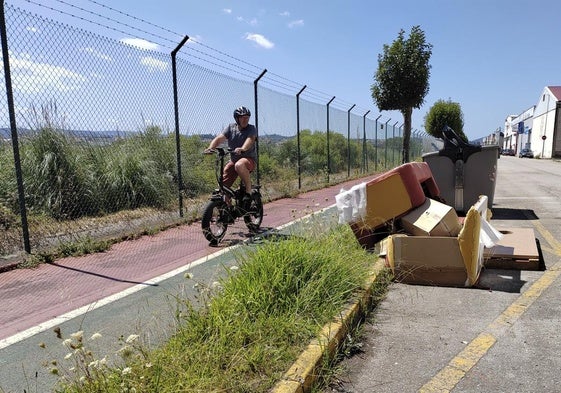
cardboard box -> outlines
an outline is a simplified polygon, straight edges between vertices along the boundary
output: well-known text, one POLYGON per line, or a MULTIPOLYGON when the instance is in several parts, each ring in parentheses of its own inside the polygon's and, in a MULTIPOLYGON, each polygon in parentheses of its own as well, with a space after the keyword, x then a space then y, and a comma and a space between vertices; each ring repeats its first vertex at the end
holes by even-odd
POLYGON ((410 236, 400 234, 390 236, 387 244, 390 261, 390 266, 394 267, 395 281, 412 284, 460 287, 469 286, 467 271, 461 254, 457 237, 410 236))
POLYGON ((473 286, 477 283, 483 264, 483 252, 485 245, 489 246, 500 237, 499 233, 487 223, 487 200, 486 196, 481 196, 479 201, 469 209, 459 234, 455 237, 447 236, 410 236, 402 234, 389 235, 386 246, 386 258, 390 267, 394 273, 396 281, 412 284, 465 287, 473 286))
POLYGON ((457 214, 454 208, 445 204, 429 198, 427 198, 423 204, 404 215, 401 219, 401 224, 404 230, 408 233, 417 236, 450 236, 454 237, 459 234, 461 227, 457 214))

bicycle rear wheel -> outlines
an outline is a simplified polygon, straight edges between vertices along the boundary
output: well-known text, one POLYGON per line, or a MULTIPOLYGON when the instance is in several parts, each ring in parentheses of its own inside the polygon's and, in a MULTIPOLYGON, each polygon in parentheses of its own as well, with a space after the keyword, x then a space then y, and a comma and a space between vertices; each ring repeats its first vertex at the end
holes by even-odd
POLYGON ((224 201, 218 200, 210 200, 204 208, 201 223, 204 236, 212 245, 216 245, 222 240, 226 233, 228 225, 229 215, 227 205, 224 201))

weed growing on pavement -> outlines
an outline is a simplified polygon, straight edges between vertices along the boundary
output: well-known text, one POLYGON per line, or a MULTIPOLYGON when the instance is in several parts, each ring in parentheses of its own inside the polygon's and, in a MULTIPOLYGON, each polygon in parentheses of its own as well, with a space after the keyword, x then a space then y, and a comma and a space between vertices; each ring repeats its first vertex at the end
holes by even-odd
POLYGON ((132 334, 125 338, 124 336, 118 339, 119 349, 115 354, 100 357, 96 350, 96 342, 102 338, 101 334, 96 332, 86 339, 83 331, 78 331, 65 336, 59 327, 55 327, 54 332, 66 352, 62 359, 58 359, 50 354, 50 348, 44 343, 40 343, 38 347, 47 352, 49 357, 44 364, 50 374, 55 375, 58 379, 58 391, 68 391, 79 392, 83 391, 98 392, 113 391, 115 384, 115 375, 120 374, 123 378, 119 379, 119 391, 130 391, 126 378, 131 372, 130 363, 140 364, 149 367, 147 363, 142 361, 145 357, 144 345, 139 342, 139 335, 132 334))
MULTIPOLYGON (((326 234, 310 235, 306 238, 294 237, 279 241, 267 241, 261 246, 237 254, 238 265, 236 269, 229 268, 225 278, 199 290, 206 299, 199 308, 184 299, 188 312, 179 314, 181 320, 177 332, 162 346, 152 351, 144 350, 140 347, 131 347, 130 356, 122 356, 125 364, 119 367, 101 366, 78 341, 70 357, 76 359, 83 357, 72 378, 60 379, 59 392, 266 392, 278 381, 310 341, 317 336, 324 325, 338 315, 342 308, 363 285, 376 256, 361 249, 348 226, 337 226, 326 234)), ((185 279, 195 281, 191 274, 186 274, 185 279)), ((123 346, 121 355, 125 354, 127 346, 123 346)))

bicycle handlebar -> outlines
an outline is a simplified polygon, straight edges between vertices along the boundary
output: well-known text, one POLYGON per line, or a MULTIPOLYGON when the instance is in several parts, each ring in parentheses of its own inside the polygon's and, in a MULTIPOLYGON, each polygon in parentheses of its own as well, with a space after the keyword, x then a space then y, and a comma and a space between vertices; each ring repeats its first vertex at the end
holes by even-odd
POLYGON ((219 156, 225 156, 227 152, 228 153, 232 153, 235 151, 234 150, 229 148, 225 149, 221 147, 216 147, 218 148, 209 149, 205 149, 203 152, 203 154, 208 155, 217 153, 219 156))

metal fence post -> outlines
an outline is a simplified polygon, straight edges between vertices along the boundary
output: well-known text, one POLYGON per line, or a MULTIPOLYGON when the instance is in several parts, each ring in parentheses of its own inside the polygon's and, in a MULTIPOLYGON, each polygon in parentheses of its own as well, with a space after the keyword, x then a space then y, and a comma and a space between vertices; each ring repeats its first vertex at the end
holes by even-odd
POLYGON ((256 175, 257 185, 261 184, 260 183, 259 159, 259 141, 258 143, 259 138, 258 117, 258 83, 260 79, 264 76, 268 69, 264 69, 258 77, 254 81, 254 95, 255 117, 255 125, 257 132, 257 137, 255 142, 256 144, 256 154, 257 158, 256 167, 257 165, 256 171, 256 175))
POLYGON ((174 99, 175 129, 177 163, 178 179, 178 193, 179 213, 180 217, 183 217, 183 191, 184 189, 182 176, 181 161, 180 136, 179 127, 179 119, 178 96, 177 78, 176 61, 176 56, 181 47, 189 40, 189 36, 185 36, 175 49, 171 52, 172 62, 173 88, 174 99))
POLYGON ((397 122, 393 124, 392 129, 392 167, 395 166, 395 131, 395 127, 399 122, 400 121, 395 121, 397 122))
POLYGON ((335 98, 335 96, 333 96, 327 104, 327 128, 326 132, 327 150, 327 181, 329 184, 330 178, 330 170, 331 172, 330 163, 330 153, 329 148, 330 150, 329 141, 329 106, 335 98))
POLYGON ((25 193, 22 174, 21 163, 19 152, 19 145, 15 112, 13 93, 11 80, 7 32, 5 20, 4 5, 4 1, 0 1, 0 29, 4 71, 10 123, 13 152, 15 169, 16 173, 19 203, 22 227, 22 233, 24 244, 24 249, 27 254, 31 252, 29 229, 27 219, 27 214, 25 200, 25 193))
POLYGON ((369 109, 363 116, 363 172, 367 172, 368 171, 368 167, 367 163, 368 163, 367 157, 366 140, 366 116, 370 113, 369 109))
POLYGON ((405 124, 404 122, 403 124, 399 126, 399 136, 401 139, 401 163, 404 164, 405 164, 405 149, 403 146, 403 131, 402 129, 405 124))
POLYGON ((377 139, 378 131, 378 121, 382 115, 380 114, 375 120, 375 171, 377 171, 378 161, 378 137, 377 139))
POLYGON ((387 170, 387 162, 388 156, 387 158, 388 152, 388 128, 388 124, 391 119, 390 117, 386 122, 385 125, 385 144, 384 161, 384 165, 387 170))
POLYGON ((347 118, 348 122, 347 127, 348 134, 347 143, 347 165, 348 169, 347 173, 347 177, 351 177, 350 176, 351 154, 350 153, 351 148, 350 147, 350 113, 352 109, 357 105, 355 104, 354 104, 348 109, 347 114, 347 118))
POLYGON ((297 160, 298 182, 298 189, 301 189, 301 162, 300 139, 300 114, 299 97, 302 92, 306 89, 307 85, 304 85, 300 91, 296 94, 296 109, 297 131, 297 160))

